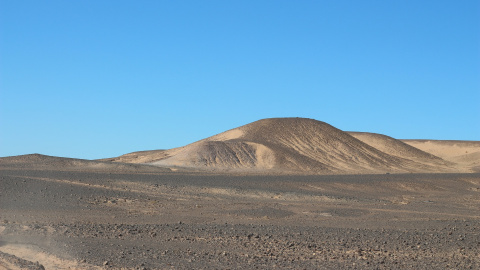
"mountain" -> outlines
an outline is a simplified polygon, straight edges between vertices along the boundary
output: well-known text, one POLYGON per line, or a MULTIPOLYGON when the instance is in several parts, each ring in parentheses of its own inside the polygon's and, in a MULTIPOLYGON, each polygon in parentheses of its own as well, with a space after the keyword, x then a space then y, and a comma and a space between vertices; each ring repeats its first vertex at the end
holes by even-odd
POLYGON ((182 147, 166 150, 136 152, 105 160, 109 161, 131 163, 143 163, 165 167, 179 167, 192 168, 215 171, 245 171, 283 173, 327 174, 336 174, 422 172, 451 172, 456 170, 450 164, 438 157, 424 152, 392 138, 380 134, 348 133, 340 130, 326 123, 312 119, 300 118, 272 118, 257 121, 219 134, 182 147), (385 144, 378 143, 383 140, 389 142, 385 144))

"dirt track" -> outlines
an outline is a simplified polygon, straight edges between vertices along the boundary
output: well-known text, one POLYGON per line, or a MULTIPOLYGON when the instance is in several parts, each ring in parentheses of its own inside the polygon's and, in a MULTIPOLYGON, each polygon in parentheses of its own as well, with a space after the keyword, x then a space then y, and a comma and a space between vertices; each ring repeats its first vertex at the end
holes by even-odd
POLYGON ((30 269, 39 269, 36 260, 47 269, 76 268, 203 269, 247 268, 364 269, 480 269, 480 174, 428 174, 337 176, 234 176, 179 173, 125 173, 85 171, 65 171, 53 169, 33 170, 3 167, 0 172, 0 249, 3 266, 13 268, 12 255, 33 262, 30 269))

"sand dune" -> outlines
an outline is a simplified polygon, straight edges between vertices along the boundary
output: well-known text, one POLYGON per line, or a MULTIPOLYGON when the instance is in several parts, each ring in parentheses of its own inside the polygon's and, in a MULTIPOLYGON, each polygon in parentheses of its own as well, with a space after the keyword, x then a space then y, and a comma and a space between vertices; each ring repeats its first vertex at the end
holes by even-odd
POLYGON ((149 151, 132 153, 107 160, 119 162, 144 163, 160 166, 171 166, 186 167, 218 171, 233 170, 273 172, 327 174, 360 173, 411 172, 442 172, 455 171, 450 164, 435 156, 424 152, 392 138, 377 134, 369 135, 357 133, 349 134, 323 122, 311 119, 299 118, 271 118, 257 121, 193 143, 183 147, 166 150, 149 151), (383 140, 390 142, 387 144, 378 143, 383 140))

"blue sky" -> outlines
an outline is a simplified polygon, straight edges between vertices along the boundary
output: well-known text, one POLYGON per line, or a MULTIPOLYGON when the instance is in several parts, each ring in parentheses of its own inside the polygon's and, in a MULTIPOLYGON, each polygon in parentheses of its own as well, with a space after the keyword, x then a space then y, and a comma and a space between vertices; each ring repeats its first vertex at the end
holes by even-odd
POLYGON ((306 117, 323 121, 343 130, 382 133, 396 138, 480 140, 480 1, 470 1, 243 1, 14 1, 0 0, 0 156, 40 153, 50 155, 91 159, 116 156, 133 151, 174 148, 263 118, 278 117, 306 117))

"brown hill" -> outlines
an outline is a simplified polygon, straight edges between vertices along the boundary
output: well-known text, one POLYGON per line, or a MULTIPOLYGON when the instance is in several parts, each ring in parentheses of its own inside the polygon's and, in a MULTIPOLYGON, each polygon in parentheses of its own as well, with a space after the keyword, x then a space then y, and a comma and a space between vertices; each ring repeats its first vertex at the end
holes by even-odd
POLYGON ((451 167, 439 158, 404 145, 392 138, 394 144, 402 145, 405 150, 389 151, 384 152, 330 125, 320 121, 302 118, 274 118, 261 120, 230 130, 183 147, 173 149, 132 153, 108 160, 120 162, 145 163, 160 166, 168 166, 189 167, 220 171, 231 170, 273 172, 336 174, 347 173, 421 172, 442 172, 453 171, 451 167))
POLYGON ((480 141, 469 141, 447 140, 401 140, 405 143, 409 145, 442 158, 442 159, 456 163, 460 170, 470 172, 480 172, 480 141))
POLYGON ((155 166, 151 166, 139 164, 116 163, 104 161, 98 161, 79 159, 59 157, 37 154, 30 154, 28 155, 23 155, 6 157, 0 158, 0 168, 44 169, 53 168, 63 170, 86 170, 101 171, 105 170, 112 171, 151 171, 155 172, 164 171, 171 171, 167 168, 160 168, 155 166))
POLYGON ((443 159, 434 155, 430 153, 425 152, 406 143, 388 136, 380 134, 363 132, 347 132, 352 136, 373 147, 385 153, 390 155, 413 160, 420 162, 435 162, 441 164, 447 164, 443 159))

